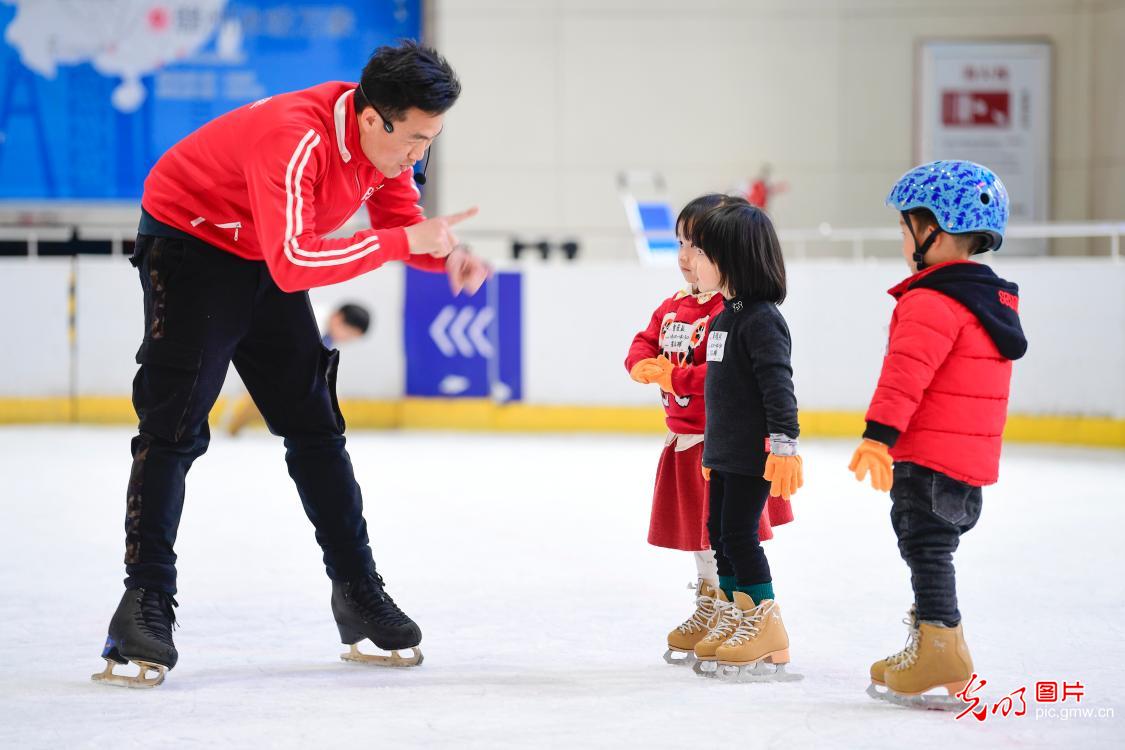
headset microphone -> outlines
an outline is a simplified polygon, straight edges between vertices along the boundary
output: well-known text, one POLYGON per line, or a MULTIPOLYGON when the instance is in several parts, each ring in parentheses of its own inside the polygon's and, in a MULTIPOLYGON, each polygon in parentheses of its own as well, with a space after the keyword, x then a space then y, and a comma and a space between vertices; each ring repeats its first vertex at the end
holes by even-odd
POLYGON ((431 146, 426 153, 422 171, 421 173, 414 173, 414 179, 419 186, 424 186, 427 181, 426 172, 428 169, 428 165, 432 148, 431 146))

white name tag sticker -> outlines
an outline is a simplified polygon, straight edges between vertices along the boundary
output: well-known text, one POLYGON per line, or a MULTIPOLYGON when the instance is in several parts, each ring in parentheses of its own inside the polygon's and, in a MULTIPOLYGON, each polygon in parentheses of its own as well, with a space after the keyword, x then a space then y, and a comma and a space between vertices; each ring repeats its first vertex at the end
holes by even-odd
POLYGON ((685 353, 689 351, 693 326, 683 322, 672 322, 666 329, 662 348, 669 353, 685 353))
POLYGON ((721 331, 712 331, 709 335, 708 339, 707 354, 707 362, 719 362, 723 361, 727 336, 727 332, 721 331))

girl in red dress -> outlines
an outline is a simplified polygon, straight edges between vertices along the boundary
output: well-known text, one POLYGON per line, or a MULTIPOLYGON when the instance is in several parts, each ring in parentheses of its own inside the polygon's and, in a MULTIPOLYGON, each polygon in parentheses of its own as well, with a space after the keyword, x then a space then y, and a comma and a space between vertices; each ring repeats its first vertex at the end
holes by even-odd
MULTIPOLYGON (((721 591, 707 528, 709 488, 700 471, 705 427, 704 387, 706 371, 706 341, 712 319, 724 308, 721 294, 697 292, 691 259, 695 251, 684 234, 700 217, 715 207, 745 200, 720 194, 706 194, 685 205, 677 220, 677 234, 680 242, 679 267, 688 287, 665 300, 652 315, 647 327, 634 337, 624 365, 636 382, 659 385, 669 431, 657 469, 648 541, 656 546, 693 552, 698 572, 695 612, 669 634, 666 662, 692 664, 694 644, 707 634, 716 602, 727 599, 721 591)), ((760 520, 759 537, 762 541, 773 538, 771 527, 793 520, 790 503, 771 497, 760 520)))

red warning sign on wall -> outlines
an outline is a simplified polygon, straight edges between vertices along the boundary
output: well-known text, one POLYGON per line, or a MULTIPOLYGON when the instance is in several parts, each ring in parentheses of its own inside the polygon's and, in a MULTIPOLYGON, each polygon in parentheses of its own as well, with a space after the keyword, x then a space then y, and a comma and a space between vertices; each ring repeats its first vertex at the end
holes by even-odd
POLYGON ((996 92, 943 90, 942 95, 942 122, 944 126, 991 127, 1007 127, 1010 122, 1010 97, 1007 91, 996 92))

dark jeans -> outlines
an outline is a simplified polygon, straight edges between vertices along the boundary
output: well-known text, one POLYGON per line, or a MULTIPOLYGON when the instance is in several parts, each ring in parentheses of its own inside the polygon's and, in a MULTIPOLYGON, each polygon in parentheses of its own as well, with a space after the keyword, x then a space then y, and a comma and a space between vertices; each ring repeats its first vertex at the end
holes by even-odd
POLYGON ((767 558, 759 540, 759 521, 769 495, 770 483, 760 477, 715 471, 711 471, 708 530, 717 565, 717 571, 720 576, 735 576, 739 586, 771 582, 771 575, 767 558))
POLYGON ((901 555, 910 568, 918 619, 926 621, 941 622, 953 628, 962 619, 957 607, 955 574, 952 557, 959 545, 960 537, 977 523, 982 509, 982 489, 955 480, 944 474, 913 463, 906 462, 894 464, 893 476, 891 520, 897 536, 901 555))
POLYGON ((133 384, 133 403, 139 419, 139 433, 132 441, 133 464, 127 492, 126 539, 126 587, 142 586, 176 593, 175 543, 185 495, 185 478, 194 460, 206 451, 209 441, 208 415, 219 394, 229 365, 232 361, 272 432, 284 438, 288 469, 321 546, 328 576, 345 581, 374 571, 360 493, 345 446, 344 423, 334 392, 338 354, 323 347, 307 293, 284 293, 275 285, 264 262, 248 261, 195 240, 148 236, 139 234, 132 262, 138 267, 144 294, 145 336, 135 359, 140 366, 133 384))

